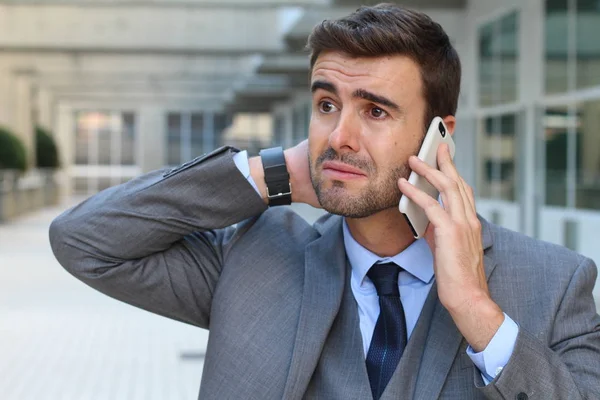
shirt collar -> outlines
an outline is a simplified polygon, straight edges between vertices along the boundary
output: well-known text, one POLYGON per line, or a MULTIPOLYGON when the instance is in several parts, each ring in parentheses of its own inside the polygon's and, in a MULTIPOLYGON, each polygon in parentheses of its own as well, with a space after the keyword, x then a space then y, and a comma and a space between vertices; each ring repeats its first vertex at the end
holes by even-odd
POLYGON ((353 274, 357 282, 362 286, 365 276, 372 265, 379 261, 386 262, 393 262, 400 266, 406 271, 420 280, 425 283, 429 283, 434 276, 433 263, 433 257, 429 247, 424 238, 419 239, 415 241, 404 250, 398 254, 392 257, 381 257, 371 252, 356 241, 352 236, 350 232, 345 219, 343 220, 343 234, 345 249, 352 268, 353 274))

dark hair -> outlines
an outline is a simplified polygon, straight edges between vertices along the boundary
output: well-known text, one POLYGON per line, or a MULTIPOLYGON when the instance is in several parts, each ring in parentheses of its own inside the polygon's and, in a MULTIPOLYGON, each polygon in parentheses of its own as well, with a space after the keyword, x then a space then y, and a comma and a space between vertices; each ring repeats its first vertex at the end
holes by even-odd
POLYGON ((325 20, 314 28, 308 39, 307 48, 311 53, 310 58, 311 72, 320 53, 324 51, 335 51, 344 53, 352 57, 378 57, 390 55, 403 55, 409 57, 419 65, 423 84, 424 96, 427 106, 424 122, 427 126, 433 117, 437 115, 444 117, 448 115, 455 115, 460 91, 461 71, 460 59, 443 28, 424 13, 403 8, 397 5, 385 3, 370 7, 363 6, 349 16, 335 20, 325 20))

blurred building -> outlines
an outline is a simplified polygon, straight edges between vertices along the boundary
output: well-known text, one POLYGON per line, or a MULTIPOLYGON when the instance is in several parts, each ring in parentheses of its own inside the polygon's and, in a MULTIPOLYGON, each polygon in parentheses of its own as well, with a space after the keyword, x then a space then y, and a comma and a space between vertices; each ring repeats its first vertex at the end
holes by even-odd
MULTIPOLYGON (((273 143, 289 147, 306 137, 311 113, 307 54, 301 51, 313 26, 324 19, 347 15, 361 3, 353 0, 67 0, 0 0, 0 121, 21 135, 32 152, 34 122, 50 127, 59 142, 65 174, 64 192, 91 193, 161 166, 178 164, 226 143, 256 151, 273 143)), ((447 30, 462 58, 464 72, 458 119, 456 162, 466 179, 477 188, 479 213, 499 224, 582 252, 600 262, 600 113, 600 2, 596 0, 408 0, 399 3, 426 11, 447 30)))

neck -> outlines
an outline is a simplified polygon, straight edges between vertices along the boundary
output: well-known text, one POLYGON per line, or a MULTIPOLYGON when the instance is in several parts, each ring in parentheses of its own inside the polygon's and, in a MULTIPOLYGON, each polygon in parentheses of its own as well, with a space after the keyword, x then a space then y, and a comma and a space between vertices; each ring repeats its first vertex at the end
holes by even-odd
POLYGON ((391 257, 397 255, 415 241, 413 234, 401 213, 394 207, 365 218, 345 218, 351 234, 356 241, 371 252, 381 257, 391 257))

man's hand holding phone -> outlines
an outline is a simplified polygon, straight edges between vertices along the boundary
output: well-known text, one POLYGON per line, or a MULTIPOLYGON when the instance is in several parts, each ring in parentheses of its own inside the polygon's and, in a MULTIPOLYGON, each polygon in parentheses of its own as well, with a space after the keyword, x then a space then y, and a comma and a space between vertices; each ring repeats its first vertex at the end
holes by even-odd
POLYGON ((409 165, 413 172, 426 179, 440 193, 443 205, 430 195, 403 178, 399 179, 399 188, 404 195, 421 208, 430 222, 424 235, 432 251, 439 300, 451 315, 455 323, 469 344, 478 352, 483 351, 503 322, 504 314, 497 304, 491 299, 484 270, 481 224, 476 213, 473 190, 459 174, 453 162, 449 147, 445 143, 436 148, 438 170, 415 156, 410 156, 409 165))
MULTIPOLYGON (((455 147, 452 136, 441 117, 435 117, 431 122, 423 140, 419 151, 417 157, 429 165, 437 169, 437 150, 441 144, 448 144, 452 159, 454 155, 455 147)), ((415 238, 421 238, 424 234, 429 222, 426 214, 422 208, 408 197, 402 194, 399 204, 399 208, 411 230, 415 238)), ((410 183, 433 198, 439 197, 439 191, 429 182, 425 178, 414 171, 412 171, 408 179, 410 183)))

